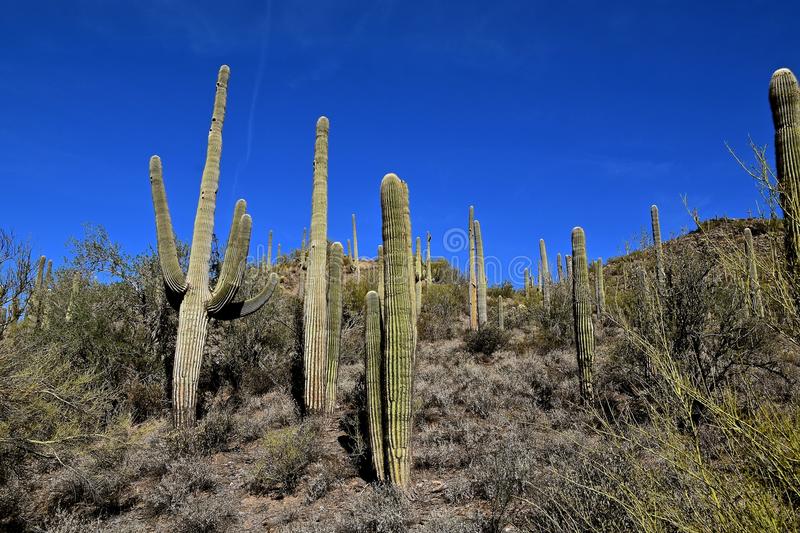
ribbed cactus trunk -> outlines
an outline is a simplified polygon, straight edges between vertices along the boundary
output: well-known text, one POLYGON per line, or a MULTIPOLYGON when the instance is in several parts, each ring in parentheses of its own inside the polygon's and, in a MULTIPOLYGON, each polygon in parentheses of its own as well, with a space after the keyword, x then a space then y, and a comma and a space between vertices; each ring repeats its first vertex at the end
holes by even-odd
POLYGON ((551 295, 550 284, 551 278, 549 270, 549 265, 547 255, 546 247, 544 239, 540 239, 539 246, 541 266, 540 275, 540 286, 543 298, 543 303, 545 310, 549 311, 550 307, 551 295))
POLYGON ((336 408, 338 370, 341 336, 342 304, 343 247, 338 241, 331 245, 329 257, 328 272, 327 302, 328 322, 327 366, 326 385, 326 403, 325 410, 326 414, 332 414, 336 408))
POLYGON ((44 282, 41 293, 41 301, 40 305, 41 309, 42 321, 44 327, 49 327, 51 323, 53 310, 52 308, 51 295, 53 284, 53 276, 52 269, 53 265, 52 260, 48 260, 44 282))
POLYGON ((594 337, 592 319, 592 306, 584 232, 582 228, 577 227, 572 230, 573 297, 573 315, 581 398, 588 403, 593 401, 592 371, 594 354, 594 337))
POLYGON ((758 276, 753 238, 752 233, 750 228, 744 228, 746 266, 748 283, 750 306, 751 311, 754 316, 764 318, 764 309, 761 291, 758 276))
POLYGON ((272 273, 268 284, 254 297, 245 301, 234 301, 243 278, 253 221, 245 212, 246 204, 243 199, 237 202, 221 273, 213 292, 209 286, 209 267, 222 144, 222 129, 224 121, 229 70, 226 65, 219 70, 212 118, 191 247, 188 272, 184 274, 179 264, 162 174, 161 161, 156 155, 150 159, 150 182, 156 221, 159 259, 168 300, 179 312, 179 319, 172 380, 173 423, 177 427, 190 427, 196 422, 196 400, 200 369, 210 318, 226 320, 247 316, 262 307, 270 297, 277 283, 277 275, 272 273))
POLYGON ((564 280, 563 279, 562 258, 561 253, 557 253, 557 283, 561 284, 560 283, 564 280))
POLYGON ((266 264, 269 269, 272 265, 272 252, 273 236, 273 232, 274 231, 270 230, 268 235, 268 239, 266 259, 266 264))
POLYGON ((381 316, 383 316, 384 302, 385 298, 385 281, 384 258, 384 252, 383 245, 378 245, 378 275, 377 294, 379 299, 381 316))
POLYGON ((796 78, 790 70, 783 68, 778 70, 772 75, 769 91, 769 97, 775 132, 775 145, 777 176, 780 193, 779 198, 784 217, 784 242, 787 275, 798 309, 800 309, 800 248, 800 89, 796 78))
POLYGON ((277 245, 276 254, 276 260, 275 258, 276 264, 279 264, 281 262, 282 254, 281 249, 281 245, 280 241, 277 245))
POLYGON ((468 268, 469 270, 469 284, 468 288, 470 320, 470 329, 474 331, 478 329, 478 322, 477 284, 478 280, 476 270, 476 248, 474 228, 474 206, 469 206, 468 230, 469 262, 468 268))
POLYGON ((655 205, 651 205, 651 218, 652 234, 656 259, 656 279, 660 293, 666 287, 666 279, 665 268, 661 235, 660 223, 658 207, 655 205))
POLYGON ((353 257, 352 252, 351 240, 347 238, 346 242, 347 246, 347 256, 351 263, 352 264, 353 257))
POLYGON ((65 315, 65 321, 70 322, 74 315, 78 297, 79 297, 80 285, 81 277, 80 272, 76 271, 73 274, 71 291, 69 300, 67 308, 65 315))
POLYGON ((384 465, 385 461, 382 408, 382 360, 383 356, 382 347, 381 304, 377 291, 369 291, 366 296, 365 303, 365 373, 366 405, 369 440, 373 466, 377 480, 385 480, 385 475, 384 465))
POLYGON ((384 324, 383 328, 384 346, 384 407, 386 427, 385 435, 386 459, 389 480, 394 484, 404 488, 408 483, 411 463, 410 445, 411 431, 411 415, 413 380, 413 364, 415 348, 414 297, 408 280, 413 268, 410 252, 411 238, 410 215, 407 186, 394 174, 386 174, 381 185, 381 196, 385 281, 384 324))
POLYGON ((573 274, 572 267, 572 256, 568 255, 565 256, 566 271, 567 279, 570 284, 572 279, 573 274))
POLYGON ((531 281, 530 272, 529 268, 524 268, 524 292, 526 298, 530 298, 531 294, 531 281))
POLYGON ((304 227, 303 230, 301 245, 301 252, 305 252, 307 247, 307 228, 304 227))
POLYGON ((35 326, 39 325, 41 318, 42 308, 41 310, 43 299, 44 271, 47 259, 43 254, 38 261, 34 286, 26 303, 26 309, 25 322, 28 322, 35 326))
POLYGON ((426 285, 429 286, 433 283, 432 273, 431 252, 430 246, 431 240, 431 233, 427 231, 426 240, 426 266, 425 270, 426 276, 426 285))
POLYGON ((596 284, 596 300, 598 317, 602 316, 605 311, 605 305, 606 301, 605 296, 603 262, 601 257, 595 262, 596 284))
POLYGON ((474 220, 474 232, 476 248, 476 266, 477 288, 478 323, 481 328, 488 321, 487 304, 487 283, 485 270, 484 253, 480 224, 478 220, 474 220))
POLYGON ((327 287, 326 270, 327 230, 327 192, 329 120, 325 117, 321 117, 317 122, 314 161, 314 170, 312 200, 312 213, 304 305, 304 401, 306 410, 310 412, 320 412, 324 409, 325 393, 325 379, 327 355, 327 322, 326 299, 327 287))
POLYGON ((356 225, 356 215, 352 213, 353 239, 353 258, 356 277, 356 280, 360 280, 360 265, 359 260, 358 245, 356 225))
POLYGON ((416 241, 415 268, 415 298, 416 310, 417 316, 421 312, 422 300, 422 288, 423 280, 421 250, 421 238, 417 236, 416 241))
POLYGON ((498 326, 501 331, 505 330, 504 323, 504 301, 501 295, 498 298, 498 326))
POLYGON ((404 221, 408 236, 406 243, 409 269, 407 268, 409 284, 409 288, 412 299, 411 311, 412 315, 413 342, 413 346, 416 347, 417 331, 417 317, 418 319, 417 307, 415 304, 415 286, 416 278, 414 266, 415 262, 412 243, 410 209, 410 195, 407 183, 401 180, 401 185, 403 189, 406 199, 404 207, 404 221))

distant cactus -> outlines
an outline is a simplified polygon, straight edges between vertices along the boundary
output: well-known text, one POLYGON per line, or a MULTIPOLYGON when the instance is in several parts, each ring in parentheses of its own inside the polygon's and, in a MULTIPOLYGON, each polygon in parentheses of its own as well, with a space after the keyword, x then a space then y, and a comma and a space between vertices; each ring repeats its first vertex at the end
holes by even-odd
POLYGON ((384 256, 383 245, 378 245, 378 276, 377 293, 379 298, 381 314, 382 316, 384 307, 385 285, 384 256))
POLYGON ((603 262, 601 257, 595 263, 595 272, 596 294, 596 310, 598 316, 602 316, 605 311, 605 305, 606 301, 605 296, 603 262))
POLYGON ((594 339, 592 319, 592 308, 585 240, 583 228, 577 227, 572 230, 573 295, 573 314, 579 378, 581 396, 585 402, 589 403, 593 401, 592 371, 594 354, 594 339))
POLYGON ((524 292, 526 298, 530 298, 531 294, 531 287, 532 283, 530 275, 530 269, 525 267, 524 272, 524 292))
POLYGON ((304 402, 306 410, 313 412, 320 412, 324 409, 325 393, 325 379, 327 355, 327 316, 326 301, 327 289, 326 262, 327 240, 327 209, 328 148, 329 120, 323 116, 318 119, 316 127, 312 200, 312 211, 303 317, 304 329, 304 402))
POLYGON ((480 224, 478 220, 474 220, 474 230, 476 246, 476 259, 477 295, 478 317, 479 327, 482 327, 488 321, 487 306, 487 282, 485 270, 484 254, 483 243, 481 233, 480 224))
POLYGON ((560 284, 563 280, 562 258, 561 253, 557 253, 557 282, 560 284))
POLYGON ((416 241, 415 268, 415 303, 417 316, 421 312, 422 300, 422 287, 423 281, 421 251, 421 238, 417 236, 416 241))
POLYGON ((566 255, 565 257, 566 273, 568 282, 571 283, 572 277, 572 256, 570 255, 566 255))
POLYGON ((660 292, 664 289, 666 282, 666 278, 664 261, 660 225, 658 206, 652 204, 651 209, 651 217, 652 233, 656 259, 656 277, 658 286, 660 292))
POLYGON ((478 314, 477 291, 476 256, 476 249, 474 227, 474 207, 469 205, 468 231, 469 261, 468 271, 469 269, 469 283, 468 287, 470 318, 470 329, 474 331, 478 329, 478 314))
POLYGON ((219 69, 214 107, 208 140, 207 155, 202 177, 200 197, 196 216, 189 262, 188 274, 184 274, 179 264, 163 179, 161 161, 156 155, 150 159, 150 178, 157 230, 159 259, 169 302, 180 311, 173 369, 173 424, 178 427, 188 427, 194 425, 196 418, 196 395, 204 347, 210 319, 227 320, 246 316, 260 309, 270 298, 278 281, 277 275, 273 273, 264 289, 254 297, 245 301, 236 301, 236 296, 242 283, 250 241, 252 221, 247 213, 244 199, 237 202, 221 273, 213 291, 209 286, 209 268, 218 182, 229 69, 225 65, 219 69))
POLYGON ((281 249, 281 244, 280 241, 277 245, 276 256, 276 264, 279 264, 281 261, 282 256, 281 249))
POLYGON ((53 310, 52 307, 51 294, 53 285, 52 260, 48 260, 47 267, 41 294, 40 309, 41 309, 42 323, 45 327, 49 327, 51 323, 53 310))
POLYGON ((44 271, 47 259, 43 254, 39 259, 37 267, 37 271, 33 288, 26 302, 26 307, 25 322, 37 327, 42 319, 42 304, 44 297, 43 291, 44 281, 44 271))
POLYGON ((328 260, 327 314, 328 330, 326 387, 326 403, 325 410, 326 414, 332 414, 336 405, 338 368, 341 337, 342 305, 342 294, 343 248, 340 242, 336 242, 331 245, 328 260))
POLYGON ((81 279, 80 272, 74 271, 72 278, 72 285, 68 304, 65 316, 65 322, 70 322, 74 315, 75 307, 77 304, 77 300, 79 296, 80 288, 80 283, 81 279))
POLYGON ((356 275, 356 280, 360 280, 360 267, 359 260, 358 245, 356 225, 356 216, 353 212, 352 216, 353 236, 353 257, 354 267, 356 275))
POLYGON ((431 233, 427 231, 426 238, 426 269, 425 267, 426 275, 426 285, 429 286, 432 284, 433 280, 432 273, 431 252, 430 248, 431 238, 431 233))
POLYGON ((498 298, 498 326, 501 331, 505 330, 504 323, 504 300, 501 294, 498 298))
POLYGON ((543 302, 545 309, 549 311, 550 307, 550 289, 551 279, 548 262, 546 247, 544 239, 540 239, 539 245, 541 265, 540 278, 540 285, 543 297, 543 302))
POLYGON ((745 228, 744 232, 745 242, 745 252, 749 292, 750 298, 750 308, 754 316, 764 318, 764 310, 756 263, 755 252, 751 228, 745 228))
POLYGON ((382 373, 382 340, 381 305, 378 294, 374 291, 369 291, 366 296, 365 309, 365 375, 366 405, 369 439, 373 467, 378 480, 385 479, 384 465, 385 459, 385 454, 383 432, 382 385, 381 377, 382 373))
POLYGON ((800 286, 797 282, 800 278, 800 89, 796 78, 789 69, 781 68, 774 72, 770 81, 769 97, 775 132, 775 145, 777 176, 780 191, 779 202, 784 213, 785 241, 784 245, 786 258, 788 279, 795 281, 791 284, 798 307, 800 307, 800 286))
MULTIPOLYGON (((409 481, 411 461, 411 413, 415 348, 414 299, 409 280, 413 265, 409 251, 411 240, 410 215, 407 186, 395 174, 387 174, 381 182, 381 195, 385 282, 383 341, 384 397, 383 410, 385 423, 384 440, 389 482, 397 486, 406 487, 409 481)), ((375 339, 367 339, 367 345, 375 345, 375 339)))
POLYGON ((273 236, 273 232, 274 231, 270 230, 268 236, 267 252, 266 259, 266 264, 269 269, 272 265, 272 252, 273 236))

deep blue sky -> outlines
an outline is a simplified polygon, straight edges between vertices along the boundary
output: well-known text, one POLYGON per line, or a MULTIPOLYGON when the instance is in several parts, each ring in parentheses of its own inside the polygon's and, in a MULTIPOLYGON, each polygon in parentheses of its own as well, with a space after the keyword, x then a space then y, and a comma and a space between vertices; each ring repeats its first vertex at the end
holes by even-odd
POLYGON ((726 152, 724 141, 745 152, 748 133, 759 143, 773 143, 767 93, 771 72, 782 65, 800 70, 799 2, 638 2, 622 5, 605 2, 418 2, 332 0, 323 2, 194 2, 187 0, 136 1, 8 2, 3 9, 4 43, 0 52, 2 226, 31 239, 36 251, 62 258, 68 237, 81 235, 83 222, 101 223, 130 252, 141 252, 156 241, 148 178, 148 156, 161 155, 173 221, 180 239, 191 238, 217 67, 226 62, 231 70, 216 231, 226 237, 235 198, 246 197, 254 220, 253 251, 272 227, 284 248, 297 246, 309 218, 315 118, 324 113, 330 118, 329 237, 343 242, 350 237, 350 213, 358 213, 361 255, 373 255, 380 238, 379 181, 390 170, 410 183, 413 232, 432 231, 434 256, 443 254, 442 237, 449 228, 466 226, 467 205, 474 204, 483 229, 486 253, 508 263, 518 255, 536 255, 538 238, 545 237, 551 257, 568 250, 571 227, 585 227, 590 256, 614 256, 648 224, 648 205, 659 204, 665 236, 690 224, 681 195, 704 216, 743 216, 756 207, 757 189, 726 152))

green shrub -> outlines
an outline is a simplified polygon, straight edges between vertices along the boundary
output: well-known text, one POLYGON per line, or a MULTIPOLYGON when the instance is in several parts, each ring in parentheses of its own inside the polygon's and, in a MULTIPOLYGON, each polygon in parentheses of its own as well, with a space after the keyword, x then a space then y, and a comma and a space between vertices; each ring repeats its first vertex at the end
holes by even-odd
POLYGON ((318 445, 317 440, 320 429, 315 421, 307 421, 301 425, 270 431, 264 435, 259 442, 261 453, 249 480, 248 487, 251 492, 257 494, 268 494, 287 495, 292 493, 308 467, 318 457, 318 445))
POLYGON ((461 318, 467 306, 466 290, 464 286, 451 284, 433 284, 424 292, 422 308, 418 320, 418 334, 420 340, 440 340, 454 338, 463 328, 461 318))
POLYGON ((508 343, 510 338, 509 333, 501 330, 494 326, 485 326, 477 331, 467 331, 464 337, 465 349, 472 354, 482 354, 490 358, 497 350, 503 349, 508 343))

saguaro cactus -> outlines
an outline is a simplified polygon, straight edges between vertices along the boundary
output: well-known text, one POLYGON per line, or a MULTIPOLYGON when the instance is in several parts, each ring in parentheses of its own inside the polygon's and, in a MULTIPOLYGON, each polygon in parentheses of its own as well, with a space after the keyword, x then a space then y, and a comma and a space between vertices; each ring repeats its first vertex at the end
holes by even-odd
POLYGON ((577 358, 581 396, 585 402, 593 401, 592 370, 594 354, 594 339, 592 319, 592 307, 584 232, 582 228, 577 227, 572 230, 573 297, 573 312, 577 358))
POLYGON ((311 412, 319 412, 324 408, 327 341, 327 322, 326 301, 327 283, 326 276, 328 145, 329 121, 323 116, 318 119, 316 127, 312 201, 312 212, 304 304, 304 398, 305 408, 311 412))
POLYGON ((416 312, 418 316, 421 312, 422 298, 422 287, 423 281, 421 251, 421 238, 417 236, 416 241, 415 268, 415 296, 416 312))
POLYGON ((267 252, 266 259, 266 264, 269 269, 272 265, 272 252, 273 236, 273 232, 274 231, 270 230, 268 236, 267 252))
POLYGON ((354 265, 356 276, 356 280, 360 280, 360 267, 359 260, 358 245, 356 225, 356 216, 353 212, 352 216, 353 236, 353 257, 354 265))
POLYGON ((378 276, 377 293, 379 298, 381 315, 382 315, 384 306, 385 288, 384 254, 383 245, 378 245, 378 276))
POLYGON ((540 286, 543 298, 543 302, 545 309, 549 311, 550 307, 550 292, 551 278, 549 270, 546 247, 544 239, 540 239, 539 246, 541 264, 540 277, 540 286))
POLYGON ((562 258, 561 253, 557 253, 557 282, 560 284, 563 280, 562 258))
POLYGON ((218 182, 229 68, 225 65, 219 69, 213 113, 209 134, 206 160, 202 176, 200 195, 195 221, 189 262, 188 273, 184 274, 179 264, 163 180, 161 161, 157 155, 150 159, 150 181, 156 221, 159 260, 164 278, 168 301, 180 311, 173 371, 173 424, 178 427, 192 426, 196 419, 196 394, 203 352, 210 318, 226 320, 247 316, 261 308, 271 296, 278 281, 277 275, 272 273, 265 287, 254 297, 245 301, 236 301, 236 296, 242 282, 250 240, 252 221, 246 210, 244 199, 237 202, 220 276, 213 290, 209 287, 209 267, 218 182))
POLYGON ((327 306, 328 320, 327 366, 326 387, 326 405, 325 410, 327 414, 332 414, 336 406, 338 367, 341 337, 342 299, 342 282, 343 248, 340 242, 334 242, 330 248, 328 271, 327 306))
POLYGON ((382 359, 383 355, 382 350, 381 304, 378 294, 374 291, 369 291, 366 296, 365 315, 365 373, 366 405, 370 446, 373 467, 378 480, 385 479, 384 465, 385 457, 382 411, 382 384, 381 379, 382 359))
POLYGON ((41 300, 40 305, 42 318, 42 322, 45 327, 49 327, 52 319, 52 310, 51 293, 54 281, 53 280, 52 268, 53 266, 52 260, 48 260, 44 282, 41 293, 41 300))
POLYGON ((470 328, 474 331, 478 329, 477 283, 476 264, 476 252, 474 228, 474 206, 469 206, 468 233, 469 259, 469 286, 470 324, 470 328))
POLYGON ((498 326, 501 331, 505 329, 504 326, 504 301, 502 295, 498 295, 498 326))
POLYGON ((44 272, 46 261, 46 256, 42 255, 39 259, 38 263, 36 276, 33 288, 26 303, 26 307, 25 322, 29 322, 35 326, 39 325, 42 317, 42 304, 44 297, 43 293, 44 277, 44 272))
POLYGON ((487 283, 485 270, 484 251, 479 220, 474 220, 474 229, 476 248, 476 255, 477 295, 478 317, 479 328, 481 327, 488 321, 487 308, 487 283))
POLYGON ((568 282, 571 283, 572 277, 572 256, 568 255, 565 256, 566 273, 568 282))
POLYGON ((303 230, 301 245, 301 252, 305 252, 307 247, 307 228, 304 227, 303 230))
POLYGON ((348 259, 352 262, 353 258, 352 251, 351 240, 347 238, 346 242, 347 246, 347 255, 348 259))
POLYGON ((72 284, 69 301, 65 315, 65 321, 70 322, 74 314, 75 308, 77 304, 77 300, 79 296, 81 276, 79 271, 76 270, 73 274, 72 280, 72 284))
POLYGON ((415 346, 414 302, 408 278, 412 267, 410 254, 411 230, 409 222, 408 189, 395 174, 387 174, 381 182, 381 196, 385 276, 384 329, 384 408, 386 424, 385 439, 389 481, 404 488, 408 483, 411 463, 410 447, 413 376, 413 365, 415 346))
POLYGON ((651 209, 651 217, 652 233, 656 259, 656 277, 658 286, 660 292, 664 289, 666 282, 665 268, 664 261, 660 225, 658 206, 652 204, 651 209))
POLYGON ((764 314, 764 310, 756 263, 755 253, 752 233, 750 228, 745 228, 744 232, 745 244, 745 252, 748 283, 751 310, 754 316, 763 318, 764 314))
POLYGON ((430 249, 431 237, 431 233, 427 231, 426 238, 426 269, 425 267, 426 275, 426 285, 429 286, 433 283, 432 276, 432 272, 431 253, 430 249))
POLYGON ((793 73, 789 69, 783 68, 774 72, 770 81, 769 97, 775 132, 775 145, 777 176, 780 192, 779 199, 784 215, 784 243, 787 266, 787 277, 790 281, 798 307, 800 307, 800 236, 800 89, 793 73))
POLYGON ((596 298, 597 312, 598 316, 602 316, 605 310, 605 293, 604 284, 603 261, 600 257, 595 263, 595 268, 596 298))
POLYGON ((524 289, 526 298, 530 298, 531 292, 531 286, 532 282, 531 281, 530 272, 529 268, 524 268, 524 289))

